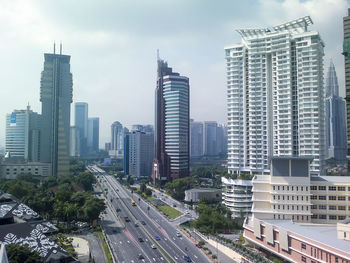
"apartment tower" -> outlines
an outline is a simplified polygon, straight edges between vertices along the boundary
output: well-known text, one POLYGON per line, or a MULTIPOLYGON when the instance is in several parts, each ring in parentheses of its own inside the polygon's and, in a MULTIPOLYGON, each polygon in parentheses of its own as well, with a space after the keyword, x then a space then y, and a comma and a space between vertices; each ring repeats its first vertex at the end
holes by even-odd
POLYGON ((226 56, 228 94, 227 98, 228 108, 228 172, 270 173, 270 157, 305 156, 314 157, 311 166, 311 174, 321 174, 322 170, 325 152, 325 143, 323 67, 324 45, 317 31, 308 31, 308 26, 312 24, 311 18, 307 16, 275 27, 271 30, 267 28, 257 29, 241 29, 236 31, 242 36, 242 43, 225 48, 226 56))
MULTIPOLYGON (((350 102, 350 9, 348 9, 348 14, 343 19, 343 31, 344 35, 343 46, 343 50, 345 69, 345 79, 346 99, 346 105, 347 127, 347 139, 348 159, 350 154, 350 102)), ((349 158, 348 160, 348 168, 350 163, 350 159, 349 158)))

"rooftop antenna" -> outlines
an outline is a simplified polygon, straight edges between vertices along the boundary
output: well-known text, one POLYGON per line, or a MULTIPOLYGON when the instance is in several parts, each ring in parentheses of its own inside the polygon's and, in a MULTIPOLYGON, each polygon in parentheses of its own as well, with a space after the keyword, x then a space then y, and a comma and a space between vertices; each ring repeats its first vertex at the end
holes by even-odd
POLYGON ((54 46, 53 53, 55 54, 56 49, 56 45, 54 41, 54 46))
POLYGON ((62 42, 60 42, 60 55, 62 55, 62 42))

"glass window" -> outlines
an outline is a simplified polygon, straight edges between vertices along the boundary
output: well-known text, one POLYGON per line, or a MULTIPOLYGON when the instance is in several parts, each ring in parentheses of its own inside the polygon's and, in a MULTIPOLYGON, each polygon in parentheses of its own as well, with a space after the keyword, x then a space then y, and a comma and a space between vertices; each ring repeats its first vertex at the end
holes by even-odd
POLYGON ((332 191, 336 191, 336 186, 330 186, 329 185, 328 190, 332 191))

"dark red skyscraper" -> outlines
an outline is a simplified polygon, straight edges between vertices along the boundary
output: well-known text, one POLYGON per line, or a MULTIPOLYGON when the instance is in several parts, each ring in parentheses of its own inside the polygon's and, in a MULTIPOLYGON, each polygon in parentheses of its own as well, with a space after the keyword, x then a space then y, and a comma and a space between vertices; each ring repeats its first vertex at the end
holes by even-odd
POLYGON ((166 62, 158 58, 157 85, 155 92, 155 158, 153 162, 152 173, 153 182, 164 183, 173 179, 189 176, 189 81, 187 77, 180 76, 180 74, 173 72, 166 62))

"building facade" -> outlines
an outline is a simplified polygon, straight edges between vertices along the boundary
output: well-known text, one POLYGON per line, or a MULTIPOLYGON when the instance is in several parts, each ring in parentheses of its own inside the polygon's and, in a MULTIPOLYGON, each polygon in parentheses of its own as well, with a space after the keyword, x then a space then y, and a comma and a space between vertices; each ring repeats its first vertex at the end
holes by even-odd
POLYGON ((222 194, 220 189, 207 188, 195 188, 193 189, 185 190, 185 195, 184 202, 189 203, 197 203, 203 200, 213 201, 220 202, 221 200, 221 196, 222 194))
POLYGON ((6 131, 5 146, 5 150, 11 157, 20 158, 26 161, 33 161, 38 162, 40 158, 40 130, 41 118, 40 114, 33 112, 28 105, 27 110, 16 110, 11 113, 6 115, 6 131))
POLYGON ((236 218, 237 217, 246 217, 251 215, 252 207, 252 188, 253 186, 252 181, 248 180, 232 179, 222 177, 222 203, 228 208, 229 208, 232 213, 232 217, 236 218))
POLYGON ((346 133, 345 100, 339 96, 339 87, 336 73, 334 65, 331 60, 326 79, 326 134, 327 158, 334 158, 335 162, 339 164, 343 164, 346 163, 347 146, 346 133))
POLYGON ((46 177, 51 176, 51 164, 49 163, 33 162, 16 162, 7 161, 0 163, 0 178, 9 179, 17 179, 18 174, 31 174, 36 177, 40 176, 41 177, 46 177))
POLYGON ((109 155, 114 158, 121 158, 123 157, 124 147, 124 129, 122 125, 118 120, 111 125, 111 148, 109 152, 109 155))
POLYGON ((87 140, 88 152, 91 154, 95 154, 99 152, 99 118, 97 117, 90 117, 92 118, 88 118, 88 135, 87 140))
POLYGON ((189 79, 177 73, 174 73, 163 60, 158 59, 158 72, 156 92, 155 113, 155 157, 152 168, 152 177, 154 182, 158 180, 163 183, 173 179, 189 176, 189 98, 189 79))
POLYGON ((69 174, 69 149, 70 127, 70 105, 72 101, 73 84, 72 79, 72 75, 70 71, 70 56, 59 54, 53 54, 45 53, 44 69, 41 74, 41 85, 40 100, 42 104, 42 124, 40 148, 40 158, 41 162, 51 163, 51 174, 54 176, 63 176, 69 174))
MULTIPOLYGON (((348 9, 348 13, 347 16, 343 17, 343 53, 344 57, 345 75, 345 79, 346 105, 346 109, 347 137, 347 142, 348 156, 350 156, 350 102, 350 9, 348 9)), ((348 167, 350 167, 349 165, 350 159, 349 159, 348 163, 348 167)))
POLYGON ((79 158, 80 156, 80 129, 74 126, 71 126, 70 129, 70 144, 69 153, 70 157, 75 157, 79 158))
POLYGON ((270 169, 269 156, 310 156, 314 158, 311 167, 311 173, 321 174, 325 155, 325 141, 323 71, 324 44, 317 31, 308 31, 308 26, 312 24, 311 17, 305 17, 275 27, 271 30, 267 28, 263 29, 245 29, 237 30, 242 38, 242 43, 225 48, 226 56, 228 94, 227 98, 228 108, 228 169, 230 173, 245 171, 253 173, 268 173, 270 169))
POLYGON ((204 123, 200 122, 191 121, 190 124, 190 156, 196 158, 203 156, 203 124, 204 123))
POLYGON ((218 127, 217 122, 213 121, 206 121, 204 122, 203 133, 203 143, 204 155, 209 156, 214 156, 218 155, 217 138, 217 133, 218 127))
POLYGON ((87 144, 88 136, 88 103, 82 102, 76 102, 75 105, 75 126, 78 130, 79 128, 80 142, 80 156, 82 157, 86 157, 87 155, 88 148, 87 144))
POLYGON ((276 157, 271 160, 271 175, 255 175, 252 181, 253 185, 253 202, 252 211, 253 217, 261 219, 285 219, 292 220, 296 222, 311 222, 311 208, 310 175, 309 167, 312 160, 311 158, 290 158, 276 157))
POLYGON ((140 131, 132 131, 129 135, 129 153, 128 151, 129 157, 129 172, 128 174, 133 176, 140 177, 147 177, 151 175, 152 171, 152 163, 154 156, 154 137, 153 133, 147 133, 140 131))
POLYGON ((350 178, 346 176, 322 176, 316 177, 311 177, 311 188, 310 186, 311 194, 311 202, 312 222, 317 223, 329 223, 333 224, 343 220, 350 217, 350 178))
POLYGON ((350 228, 348 220, 333 226, 316 224, 308 224, 294 223, 289 220, 262 220, 255 218, 247 218, 244 224, 244 237, 248 242, 253 244, 261 250, 270 254, 271 253, 280 258, 285 262, 293 262, 297 263, 302 262, 307 263, 330 262, 346 263, 350 262, 349 241, 347 238, 350 233, 349 228, 350 228))
POLYGON ((311 158, 293 157, 276 157, 271 159, 271 175, 255 175, 252 181, 253 186, 252 190, 253 194, 252 217, 264 220, 292 220, 293 222, 314 223, 323 223, 334 224, 345 219, 350 218, 350 179, 346 176, 311 176, 310 169, 311 158))

